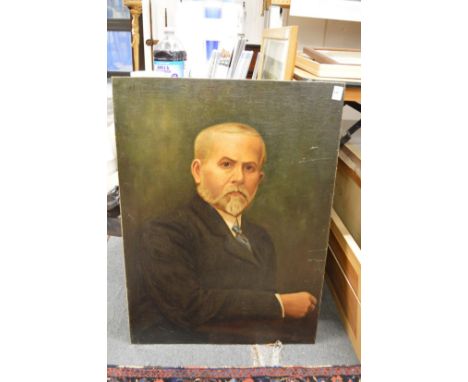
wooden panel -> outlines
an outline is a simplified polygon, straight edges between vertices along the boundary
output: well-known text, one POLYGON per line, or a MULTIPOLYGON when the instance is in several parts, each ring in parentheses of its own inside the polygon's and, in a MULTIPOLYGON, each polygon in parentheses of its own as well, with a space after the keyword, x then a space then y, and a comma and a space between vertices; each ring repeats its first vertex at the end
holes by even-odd
POLYGON ((337 168, 339 172, 351 179, 357 184, 357 186, 361 187, 361 183, 360 168, 358 168, 354 166, 350 166, 348 162, 346 157, 340 153, 340 156, 338 161, 337 168))
POLYGON ((327 258, 326 273, 326 280, 335 301, 346 331, 349 337, 358 358, 360 359, 361 337, 361 308, 360 303, 351 288, 340 268, 331 250, 329 249, 327 258))
POLYGON ((360 303, 358 299, 341 268, 340 267, 334 254, 329 248, 326 265, 327 274, 337 293, 341 305, 345 313, 347 319, 354 331, 357 321, 357 313, 360 303))
MULTIPOLYGON (((345 156, 351 160, 351 161, 359 171, 360 173, 361 161, 361 152, 351 144, 347 143, 340 149, 340 153, 345 154, 341 156, 345 156)), ((355 133, 358 134, 358 132, 355 133)))
POLYGON ((346 101, 350 101, 361 102, 361 88, 359 87, 346 87, 345 91, 344 100, 346 101))
POLYGON ((328 253, 326 265, 326 278, 344 324, 346 330, 358 357, 360 358, 360 336, 361 314, 360 309, 361 287, 361 281, 360 249, 339 217, 332 209, 328 253))
POLYGON ((331 219, 331 223, 330 228, 337 240, 340 246, 347 257, 357 266, 359 265, 360 270, 360 254, 361 250, 344 224, 335 211, 332 208, 331 219))
POLYGON ((340 159, 338 163, 338 168, 336 178, 333 204, 333 208, 349 231, 359 247, 361 242, 361 196, 360 179, 356 173, 352 170, 340 159))
POLYGON ((360 291, 360 265, 348 258, 341 248, 333 233, 331 233, 330 236, 329 246, 332 251, 337 262, 343 273, 345 274, 348 281, 359 301, 361 300, 360 291))
POLYGON ((279 6, 283 8, 289 8, 290 6, 290 1, 292 0, 271 0, 271 5, 274 5, 279 6))
POLYGON ((339 164, 344 165, 341 169, 344 171, 352 171, 348 174, 356 181, 360 188, 361 184, 361 161, 360 156, 357 156, 354 150, 351 150, 346 144, 340 149, 339 156, 339 164))
POLYGON ((251 79, 253 74, 257 58, 258 58, 258 54, 260 51, 260 45, 250 44, 246 44, 245 49, 247 51, 253 51, 253 54, 251 62, 248 69, 247 78, 251 79))

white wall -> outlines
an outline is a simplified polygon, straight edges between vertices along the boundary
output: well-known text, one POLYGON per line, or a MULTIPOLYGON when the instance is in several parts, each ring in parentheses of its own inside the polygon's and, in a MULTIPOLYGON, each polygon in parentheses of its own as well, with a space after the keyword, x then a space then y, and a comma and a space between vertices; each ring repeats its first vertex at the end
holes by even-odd
POLYGON ((361 22, 331 20, 319 19, 304 17, 298 17, 290 16, 288 10, 284 8, 283 13, 283 25, 295 25, 299 26, 298 39, 298 50, 302 50, 303 46, 346 48, 361 49, 361 22))

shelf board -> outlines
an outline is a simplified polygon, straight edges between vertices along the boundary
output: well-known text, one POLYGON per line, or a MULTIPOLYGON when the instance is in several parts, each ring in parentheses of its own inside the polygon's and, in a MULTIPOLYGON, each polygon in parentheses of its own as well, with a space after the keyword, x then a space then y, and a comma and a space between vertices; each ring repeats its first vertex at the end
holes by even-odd
POLYGON ((271 0, 271 5, 279 6, 283 8, 290 8, 290 6, 291 0, 271 0))

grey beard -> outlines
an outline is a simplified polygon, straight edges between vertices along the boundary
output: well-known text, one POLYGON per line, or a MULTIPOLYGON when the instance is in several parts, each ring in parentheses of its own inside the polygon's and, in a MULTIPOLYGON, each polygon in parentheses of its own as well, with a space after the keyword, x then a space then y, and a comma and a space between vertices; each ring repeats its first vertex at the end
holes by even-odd
POLYGON ((226 212, 227 212, 233 216, 237 216, 240 215, 247 206, 248 202, 241 197, 230 197, 229 200, 225 206, 225 208, 226 212))
POLYGON ((247 207, 249 203, 249 199, 245 190, 241 190, 235 189, 230 190, 226 193, 215 199, 211 194, 205 187, 200 184, 197 188, 199 195, 208 203, 224 211, 233 216, 237 216, 241 214, 246 207, 247 207), (245 198, 238 196, 231 196, 226 194, 233 191, 238 191, 242 193, 245 198))

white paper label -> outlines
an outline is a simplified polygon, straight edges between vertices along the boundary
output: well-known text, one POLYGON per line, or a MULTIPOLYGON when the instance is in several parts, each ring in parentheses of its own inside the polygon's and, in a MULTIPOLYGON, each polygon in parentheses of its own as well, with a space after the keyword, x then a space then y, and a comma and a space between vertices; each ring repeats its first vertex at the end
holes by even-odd
POLYGON ((342 99, 344 88, 341 86, 334 86, 332 96, 331 98, 334 100, 340 101, 342 99))
POLYGON ((184 67, 185 61, 160 61, 154 60, 154 72, 158 77, 173 78, 180 78, 184 77, 184 67))

